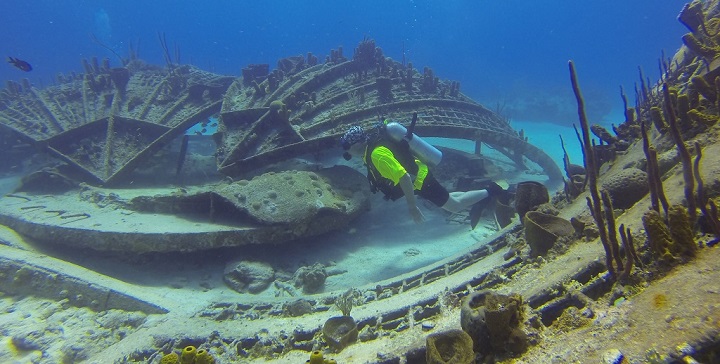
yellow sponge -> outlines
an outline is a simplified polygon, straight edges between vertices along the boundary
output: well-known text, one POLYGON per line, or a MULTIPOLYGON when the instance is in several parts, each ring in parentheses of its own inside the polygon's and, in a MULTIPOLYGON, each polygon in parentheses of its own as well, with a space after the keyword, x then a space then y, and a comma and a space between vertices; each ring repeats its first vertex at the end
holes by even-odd
POLYGON ((183 364, 194 364, 195 358, 197 353, 197 349, 193 346, 186 346, 182 351, 180 358, 180 362, 183 364))
POLYGON ((179 358, 177 354, 173 352, 171 353, 163 356, 160 362, 160 364, 178 364, 179 362, 179 358))
POLYGON ((316 350, 311 353, 309 361, 308 360, 309 364, 324 364, 324 360, 322 351, 316 350))
POLYGON ((204 349, 198 349, 195 356, 195 360, 194 363, 197 364, 213 364, 216 362, 215 361, 212 355, 210 355, 208 351, 204 349))

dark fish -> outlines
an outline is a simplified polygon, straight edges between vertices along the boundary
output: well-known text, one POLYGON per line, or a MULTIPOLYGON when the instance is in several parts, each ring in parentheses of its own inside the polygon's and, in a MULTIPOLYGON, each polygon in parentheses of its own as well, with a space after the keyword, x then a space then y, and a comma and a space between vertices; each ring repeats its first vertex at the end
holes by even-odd
POLYGON ((32 71, 32 66, 27 62, 16 58, 10 57, 8 57, 8 63, 12 64, 13 65, 17 68, 25 72, 29 72, 32 71))

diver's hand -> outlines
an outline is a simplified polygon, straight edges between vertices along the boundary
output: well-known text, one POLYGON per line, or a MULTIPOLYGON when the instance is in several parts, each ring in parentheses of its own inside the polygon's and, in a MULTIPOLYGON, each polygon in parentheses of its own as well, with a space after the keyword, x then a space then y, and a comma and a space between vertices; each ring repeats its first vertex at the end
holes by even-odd
POLYGON ((409 212, 415 223, 419 224, 424 222, 425 221, 425 217, 421 210, 415 205, 413 206, 409 206, 409 212))
POLYGON ((414 189, 412 180, 409 174, 406 174, 401 177, 398 184, 399 184, 406 198, 408 208, 409 212, 413 219, 417 223, 422 223, 425 219, 424 215, 417 206, 416 199, 414 193, 414 189))

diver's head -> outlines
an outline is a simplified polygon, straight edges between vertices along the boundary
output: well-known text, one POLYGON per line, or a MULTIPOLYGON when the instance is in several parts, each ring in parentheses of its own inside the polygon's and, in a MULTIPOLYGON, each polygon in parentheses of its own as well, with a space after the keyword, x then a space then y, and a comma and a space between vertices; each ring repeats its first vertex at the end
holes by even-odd
POLYGON ((359 126, 353 126, 341 137, 340 142, 345 152, 344 152, 343 156, 346 160, 350 159, 352 155, 350 151, 353 146, 358 144, 367 142, 368 136, 363 129, 359 126))

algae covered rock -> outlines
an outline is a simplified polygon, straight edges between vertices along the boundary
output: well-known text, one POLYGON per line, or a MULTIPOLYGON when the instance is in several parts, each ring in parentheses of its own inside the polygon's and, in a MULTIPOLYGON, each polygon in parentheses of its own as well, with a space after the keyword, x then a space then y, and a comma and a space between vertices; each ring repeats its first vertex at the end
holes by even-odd
POLYGON ((637 168, 628 168, 608 177, 606 181, 602 184, 602 188, 608 191, 614 207, 620 209, 626 209, 632 206, 649 192, 649 187, 647 173, 637 168))
POLYGON ((243 293, 247 292, 255 294, 262 292, 271 284, 275 277, 275 272, 273 268, 266 263, 247 261, 235 261, 226 265, 224 276, 224 280, 227 285, 234 290, 243 293))
POLYGON ((226 199, 253 219, 263 224, 307 223, 318 215, 346 215, 367 207, 369 190, 365 176, 348 167, 336 166, 315 172, 307 171, 299 171, 269 172, 249 180, 237 181, 216 192, 226 199))
POLYGON ((300 267, 296 272, 293 279, 295 287, 302 287, 304 293, 316 293, 321 292, 324 287, 325 282, 328 275, 324 265, 317 263, 313 265, 300 267))
POLYGON ((183 189, 169 194, 133 197, 124 207, 141 212, 170 214, 232 227, 264 229, 265 233, 256 242, 278 242, 316 235, 343 228, 351 221, 370 209, 369 201, 370 191, 366 176, 348 166, 335 166, 315 171, 297 171, 269 172, 249 180, 235 181, 229 184, 203 186, 190 192, 183 189))
POLYGON ((672 148, 672 149, 657 155, 658 163, 658 172, 661 177, 676 165, 680 162, 680 156, 678 153, 676 148, 672 148))
POLYGON ((297 317, 313 312, 313 304, 311 301, 304 299, 299 299, 294 301, 283 304, 283 313, 288 316, 293 317, 297 317))

